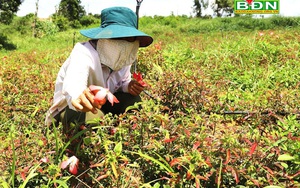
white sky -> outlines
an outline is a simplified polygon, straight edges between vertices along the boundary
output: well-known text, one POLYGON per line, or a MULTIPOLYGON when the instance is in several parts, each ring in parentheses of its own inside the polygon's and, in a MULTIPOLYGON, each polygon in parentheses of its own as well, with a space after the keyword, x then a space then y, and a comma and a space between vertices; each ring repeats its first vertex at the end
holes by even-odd
MULTIPOLYGON (((156 15, 167 16, 173 12, 174 15, 194 15, 192 11, 193 4, 194 0, 144 0, 141 5, 140 12, 140 16, 152 16, 156 15)), ((85 10, 89 13, 96 14, 100 14, 102 9, 112 6, 125 6, 130 8, 135 11, 136 4, 136 0, 81 0, 81 5, 85 7, 85 10)), ((280 15, 285 16, 300 16, 300 0, 280 0, 280 15)), ((39 4, 38 17, 44 18, 48 17, 55 12, 55 7, 59 5, 60 0, 39 0, 39 4)), ((35 13, 36 5, 37 0, 25 0, 19 8, 20 8, 17 14, 19 16, 24 16, 30 13, 35 13)))

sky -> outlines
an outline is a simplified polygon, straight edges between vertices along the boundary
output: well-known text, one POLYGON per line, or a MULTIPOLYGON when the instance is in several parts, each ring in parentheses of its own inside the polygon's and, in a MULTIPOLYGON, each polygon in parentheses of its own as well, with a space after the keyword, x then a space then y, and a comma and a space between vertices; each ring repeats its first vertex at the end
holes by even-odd
MULTIPOLYGON (((193 4, 194 0, 143 0, 141 7, 139 12, 140 16, 152 16, 156 15, 163 16, 167 16, 172 14, 177 15, 193 15, 193 4)), ((113 6, 125 6, 135 11, 136 4, 136 0, 81 0, 81 4, 85 9, 89 13, 96 14, 100 14, 102 9, 113 6)), ((300 0, 280 0, 280 15, 285 16, 300 16, 300 9, 299 11, 300 4, 300 0)), ((61 0, 39 0, 38 17, 42 18, 46 18, 55 12, 56 6, 57 8, 61 0)), ((17 13, 18 16, 24 16, 30 13, 35 13, 37 0, 24 0, 24 1, 19 8, 19 10, 17 13)), ((210 15, 211 10, 206 12, 210 15)), ((209 0, 213 2, 215 0, 209 0)))

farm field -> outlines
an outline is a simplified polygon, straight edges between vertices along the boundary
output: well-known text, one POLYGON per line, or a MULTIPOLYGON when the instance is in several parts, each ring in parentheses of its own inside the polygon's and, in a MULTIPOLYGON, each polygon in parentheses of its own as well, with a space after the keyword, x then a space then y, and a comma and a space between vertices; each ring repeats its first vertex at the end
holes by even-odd
POLYGON ((146 93, 141 94, 143 101, 137 109, 113 118, 109 113, 102 119, 95 119, 92 125, 81 130, 67 142, 61 126, 46 127, 44 124, 45 114, 49 107, 54 90, 55 79, 59 69, 71 51, 74 43, 86 40, 75 29, 35 38, 27 35, 19 35, 15 32, 4 32, 17 49, 13 50, 1 49, 0 54, 0 187, 73 187, 80 183, 86 187, 161 187, 165 188, 172 187, 267 187, 271 188, 300 187, 300 181, 300 23, 299 19, 280 18, 265 22, 257 19, 241 18, 202 20, 170 16, 170 17, 140 18, 140 29, 154 37, 154 43, 149 47, 139 51, 137 71, 142 73, 145 80, 149 86, 146 93), (78 172, 74 175, 67 169, 61 169, 61 163, 74 155, 79 159, 78 172), (277 24, 285 22, 286 26, 281 26, 277 24))

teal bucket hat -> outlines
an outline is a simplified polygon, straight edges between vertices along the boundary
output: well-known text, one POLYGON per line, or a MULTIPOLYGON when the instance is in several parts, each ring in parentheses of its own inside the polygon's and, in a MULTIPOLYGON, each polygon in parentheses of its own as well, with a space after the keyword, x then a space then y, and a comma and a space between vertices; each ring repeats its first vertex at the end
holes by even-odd
POLYGON ((100 27, 82 30, 79 32, 84 36, 93 39, 106 39, 115 38, 132 37, 136 37, 140 44, 140 47, 145 47, 150 45, 153 41, 152 37, 142 32, 137 29, 137 17, 135 13, 131 9, 124 7, 113 7, 102 10, 101 15, 101 23, 100 27))

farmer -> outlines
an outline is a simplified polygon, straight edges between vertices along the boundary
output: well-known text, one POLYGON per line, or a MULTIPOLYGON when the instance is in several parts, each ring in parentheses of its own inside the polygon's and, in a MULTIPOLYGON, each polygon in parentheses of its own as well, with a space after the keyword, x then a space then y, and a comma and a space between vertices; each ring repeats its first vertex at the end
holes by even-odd
POLYGON ((79 31, 82 35, 89 38, 89 40, 75 45, 70 55, 60 69, 56 81, 53 103, 47 114, 45 121, 47 125, 62 123, 64 127, 74 123, 83 123, 89 120, 107 113, 118 114, 123 113, 127 107, 132 105, 136 102, 142 101, 139 95, 145 88, 138 82, 131 78, 131 66, 136 59, 139 47, 146 47, 153 42, 153 38, 137 29, 137 16, 133 11, 125 7, 112 7, 103 10, 101 13, 101 23, 100 27, 83 30, 79 31), (95 91, 91 91, 91 85, 97 88, 100 86, 105 90, 107 94, 112 94, 117 98, 111 101, 104 99, 101 101, 95 101, 95 91))

